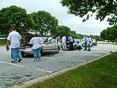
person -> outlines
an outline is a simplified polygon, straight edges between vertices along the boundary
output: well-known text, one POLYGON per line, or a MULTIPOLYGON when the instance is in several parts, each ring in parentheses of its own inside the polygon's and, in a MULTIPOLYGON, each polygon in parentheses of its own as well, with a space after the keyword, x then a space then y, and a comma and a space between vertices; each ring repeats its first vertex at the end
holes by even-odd
POLYGON ((66 37, 64 36, 63 35, 62 40, 63 50, 66 50, 66 37))
POLYGON ((34 57, 34 61, 37 61, 37 57, 40 62, 41 60, 41 44, 44 42, 42 38, 39 38, 39 36, 36 32, 36 34, 34 34, 34 36, 30 41, 31 44, 33 44, 33 49, 34 57))
POLYGON ((22 56, 19 50, 19 48, 21 45, 21 35, 17 32, 16 31, 15 27, 12 27, 12 32, 10 32, 7 38, 7 42, 6 46, 8 46, 9 42, 12 42, 10 43, 11 49, 11 53, 13 56, 13 61, 10 62, 12 63, 17 63, 17 58, 19 58, 18 62, 20 62, 22 60, 22 56))
POLYGON ((79 42, 78 40, 78 42, 77 49, 81 50, 82 48, 82 46, 79 42))
MULTIPOLYGON (((48 43, 53 44, 53 41, 50 41, 53 39, 50 37, 48 37, 48 43)), ((49 52, 50 56, 51 54, 54 55, 54 52, 49 52)))
POLYGON ((72 50, 73 50, 73 37, 69 36, 68 38, 70 45, 69 49, 72 50))
POLYGON ((91 37, 90 39, 88 35, 87 44, 88 42, 88 50, 86 51, 91 51, 90 45, 91 43, 91 37))
POLYGON ((85 40, 85 49, 83 50, 87 50, 87 38, 88 37, 84 36, 85 40))
POLYGON ((60 42, 60 36, 58 36, 57 39, 57 43, 60 42))

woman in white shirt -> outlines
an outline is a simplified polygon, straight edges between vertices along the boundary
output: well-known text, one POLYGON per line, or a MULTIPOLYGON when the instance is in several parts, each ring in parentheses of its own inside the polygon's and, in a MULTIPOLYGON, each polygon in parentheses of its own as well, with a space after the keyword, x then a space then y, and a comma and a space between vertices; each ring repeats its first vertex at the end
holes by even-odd
POLYGON ((34 36, 30 41, 31 44, 33 44, 33 49, 34 57, 34 61, 37 61, 37 56, 39 61, 40 59, 41 61, 41 44, 44 42, 42 38, 41 37, 40 39, 38 34, 34 34, 34 36))

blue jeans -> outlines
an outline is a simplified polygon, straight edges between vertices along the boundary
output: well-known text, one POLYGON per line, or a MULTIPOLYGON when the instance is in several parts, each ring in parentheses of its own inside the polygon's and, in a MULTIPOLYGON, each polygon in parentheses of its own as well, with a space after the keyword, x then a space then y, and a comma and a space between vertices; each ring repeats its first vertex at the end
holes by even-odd
POLYGON ((19 60, 22 59, 22 56, 19 50, 19 46, 18 48, 11 48, 11 52, 13 56, 13 62, 17 63, 15 62, 17 62, 17 58, 19 58, 19 60))
POLYGON ((90 48, 90 44, 88 44, 88 50, 92 50, 90 48))
POLYGON ((50 52, 48 53, 54 55, 54 52, 50 52))
POLYGON ((81 46, 78 46, 77 49, 81 50, 81 46))
POLYGON ((70 46, 69 49, 71 50, 75 49, 73 47, 73 42, 70 42, 70 46))
POLYGON ((39 60, 40 58, 41 60, 41 47, 37 49, 33 49, 34 56, 34 60, 37 60, 37 56, 39 60))

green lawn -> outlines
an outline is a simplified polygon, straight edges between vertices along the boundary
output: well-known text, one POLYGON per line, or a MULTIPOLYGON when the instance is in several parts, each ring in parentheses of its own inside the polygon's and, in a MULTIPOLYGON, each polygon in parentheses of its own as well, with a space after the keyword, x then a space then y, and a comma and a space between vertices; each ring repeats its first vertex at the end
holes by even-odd
POLYGON ((65 73, 56 77, 40 83, 35 84, 30 87, 26 87, 29 88, 117 88, 117 52, 114 53, 101 59, 86 65, 65 73))

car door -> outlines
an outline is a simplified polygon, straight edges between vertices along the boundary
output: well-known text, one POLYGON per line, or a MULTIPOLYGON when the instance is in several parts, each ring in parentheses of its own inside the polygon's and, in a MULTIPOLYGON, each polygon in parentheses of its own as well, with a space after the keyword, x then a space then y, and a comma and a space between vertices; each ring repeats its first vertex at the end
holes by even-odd
POLYGON ((58 48, 56 43, 55 43, 54 39, 49 40, 51 41, 45 43, 44 45, 43 43, 42 50, 43 53, 50 52, 57 52, 58 48))

